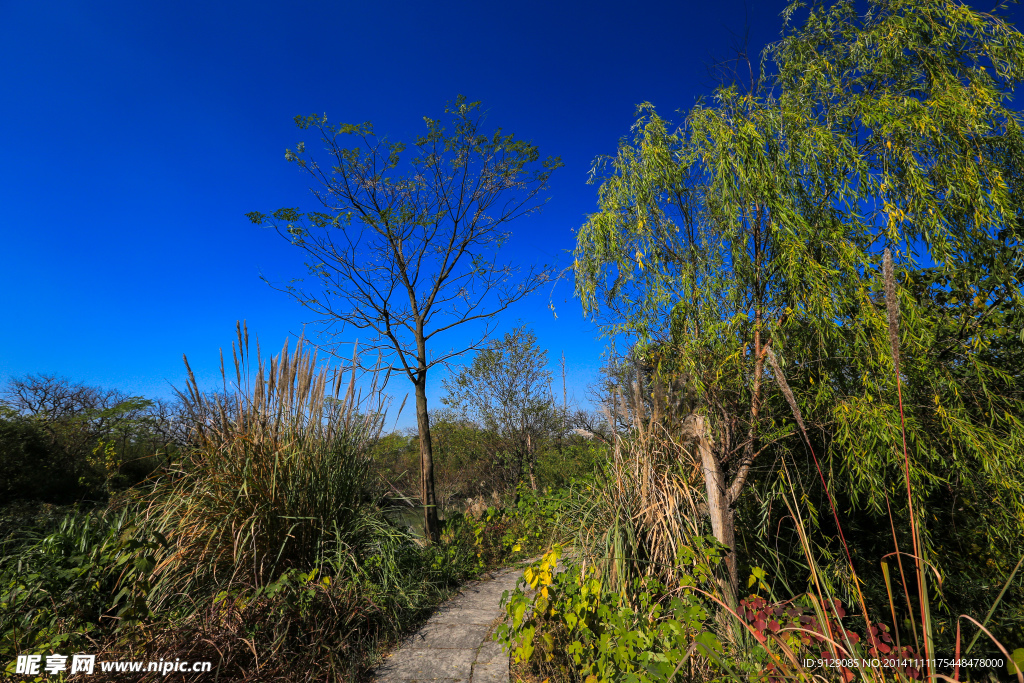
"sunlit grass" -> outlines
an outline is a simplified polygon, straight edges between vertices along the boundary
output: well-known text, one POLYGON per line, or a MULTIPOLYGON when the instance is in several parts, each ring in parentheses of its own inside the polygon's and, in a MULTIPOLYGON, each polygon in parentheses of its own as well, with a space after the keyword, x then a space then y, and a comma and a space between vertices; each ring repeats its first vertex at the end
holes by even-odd
POLYGON ((355 377, 317 364, 316 356, 299 345, 291 354, 286 344, 280 355, 267 361, 250 353, 247 333, 240 326, 234 356, 235 391, 212 396, 201 392, 191 371, 186 391, 182 393, 195 424, 196 444, 185 460, 169 471, 152 493, 147 514, 154 528, 173 540, 175 550, 158 566, 154 600, 158 605, 181 596, 237 585, 259 588, 290 568, 330 567, 330 571, 359 572, 361 556, 381 553, 380 544, 401 542, 373 504, 374 483, 367 452, 380 429, 385 414, 375 391, 370 393, 378 403, 368 406, 355 391, 355 377))

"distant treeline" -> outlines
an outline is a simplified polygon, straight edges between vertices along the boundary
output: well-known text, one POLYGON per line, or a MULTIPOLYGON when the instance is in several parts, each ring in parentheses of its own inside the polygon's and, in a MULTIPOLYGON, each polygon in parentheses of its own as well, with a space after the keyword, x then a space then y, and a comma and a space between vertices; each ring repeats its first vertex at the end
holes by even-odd
POLYGON ((16 500, 34 500, 57 504, 106 501, 111 493, 142 482, 186 444, 187 436, 180 403, 131 396, 117 390, 97 388, 52 375, 39 374, 10 380, 0 392, 0 505, 16 500))

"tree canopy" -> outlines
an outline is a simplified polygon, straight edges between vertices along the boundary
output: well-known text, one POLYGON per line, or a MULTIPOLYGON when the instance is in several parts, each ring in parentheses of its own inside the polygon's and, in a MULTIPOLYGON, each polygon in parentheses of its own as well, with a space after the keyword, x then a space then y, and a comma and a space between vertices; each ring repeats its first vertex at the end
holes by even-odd
POLYGON ((426 381, 430 369, 470 350, 479 348, 492 329, 493 317, 538 288, 549 276, 543 267, 521 273, 518 267, 498 257, 511 222, 540 209, 551 172, 562 164, 556 157, 541 161, 537 147, 499 129, 485 132, 479 103, 460 97, 445 109, 444 119, 424 118, 427 133, 415 139, 411 148, 378 136, 370 123, 333 125, 323 116, 295 117, 299 129, 317 129, 332 161, 327 167, 306 156, 304 142, 285 156, 311 175, 316 187, 314 193, 325 210, 302 213, 298 208, 282 208, 270 215, 254 212, 247 215, 253 223, 269 226, 308 255, 307 271, 321 289, 318 293, 293 280, 282 288, 319 316, 326 329, 341 332, 350 327, 368 333, 365 345, 384 354, 388 369, 404 373, 414 386, 421 452, 421 489, 428 535, 436 541, 439 529, 434 493, 426 381), (466 323, 482 323, 483 329, 473 340, 456 348, 440 349, 438 336, 466 323))
POLYGON ((536 488, 534 471, 536 450, 541 439, 556 431, 559 418, 555 409, 551 384, 552 373, 547 369, 547 351, 538 348, 536 334, 524 327, 520 327, 493 341, 475 355, 471 363, 451 378, 443 381, 447 396, 443 402, 471 417, 486 430, 498 436, 504 449, 511 455, 516 479, 520 480, 527 465, 532 486, 536 488))
POLYGON ((728 476, 728 503, 734 506, 753 465, 770 453, 802 452, 796 423, 803 418, 826 486, 855 509, 881 513, 905 499, 904 464, 918 505, 961 497, 992 502, 983 511, 992 543, 1005 548, 1022 539, 1024 491, 1018 474, 1024 464, 1018 337, 1024 312, 1021 230, 1024 166, 1021 115, 1009 106, 1024 73, 1024 37, 997 15, 945 0, 876 0, 860 15, 852 2, 791 4, 784 13, 788 25, 781 40, 767 49, 758 76, 745 87, 728 82, 690 110, 676 129, 647 104, 615 157, 598 161, 599 208, 579 231, 575 265, 578 292, 589 312, 602 316, 607 332, 630 332, 664 374, 685 377, 699 396, 719 465, 728 476), (888 299, 899 308, 897 345, 891 344, 881 260, 885 247, 897 255, 888 299), (900 411, 905 412, 908 462, 904 463, 900 411))

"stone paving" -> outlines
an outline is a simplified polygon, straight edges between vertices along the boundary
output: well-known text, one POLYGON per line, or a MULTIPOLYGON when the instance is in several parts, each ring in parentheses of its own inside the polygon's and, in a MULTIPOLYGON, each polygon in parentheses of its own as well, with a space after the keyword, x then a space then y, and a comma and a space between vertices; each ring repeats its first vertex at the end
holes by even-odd
POLYGON ((470 583, 463 587, 458 596, 443 604, 422 629, 405 641, 375 672, 378 683, 402 683, 414 681, 436 681, 444 683, 509 683, 509 657, 490 637, 492 629, 502 614, 500 603, 503 592, 513 590, 522 573, 520 569, 508 569, 493 573, 483 580, 470 583))

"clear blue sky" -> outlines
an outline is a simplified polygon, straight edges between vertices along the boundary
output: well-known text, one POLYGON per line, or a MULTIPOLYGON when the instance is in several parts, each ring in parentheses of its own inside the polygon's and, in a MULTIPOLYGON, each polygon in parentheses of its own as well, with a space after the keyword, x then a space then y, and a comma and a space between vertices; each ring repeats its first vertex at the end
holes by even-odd
MULTIPOLYGON (((501 3, 459 2, 188 2, 166 3, 54 0, 50 2, 5 2, 0 7, 0 78, 5 104, 2 109, 0 204, 3 208, 0 254, 0 380, 40 371, 147 396, 167 396, 183 379, 182 354, 187 354, 202 382, 217 377, 218 348, 230 348, 236 319, 245 319, 266 349, 276 349, 311 316, 294 301, 259 281, 260 272, 277 281, 302 275, 300 254, 272 232, 252 226, 243 214, 289 206, 311 206, 306 176, 284 160, 284 150, 304 138, 292 121, 297 114, 325 113, 335 122, 373 122, 377 130, 399 139, 421 132, 423 115, 440 116, 444 103, 462 92, 489 110, 488 122, 538 144, 542 155, 561 155, 566 165, 554 176, 545 211, 515 226, 507 257, 525 264, 562 259, 574 245, 574 231, 595 206, 596 188, 585 183, 592 158, 614 151, 618 139, 627 132, 637 103, 650 100, 664 113, 687 108, 713 85, 706 64, 728 56, 746 28, 753 54, 779 34, 782 2, 772 0, 654 3, 547 2, 501 3)), ((502 318, 499 333, 522 321, 532 326, 553 360, 565 350, 572 389, 579 400, 598 366, 604 343, 573 300, 571 280, 555 291, 558 319, 550 315, 547 291, 517 305, 502 318)), ((435 406, 441 376, 433 377, 435 406)))

